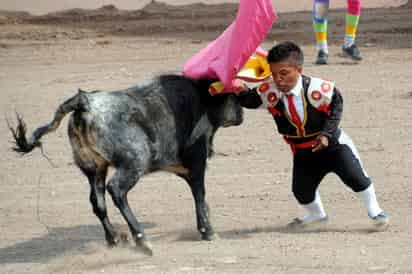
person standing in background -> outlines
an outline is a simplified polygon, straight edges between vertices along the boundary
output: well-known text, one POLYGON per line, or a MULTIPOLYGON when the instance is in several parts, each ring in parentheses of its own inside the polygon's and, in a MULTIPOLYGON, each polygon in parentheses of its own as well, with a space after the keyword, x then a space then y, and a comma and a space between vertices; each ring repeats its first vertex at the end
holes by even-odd
MULTIPOLYGON (((316 65, 328 64, 328 45, 327 40, 329 0, 314 0, 313 11, 313 27, 315 34, 317 53, 316 65)), ((356 61, 360 61, 362 58, 359 50, 355 43, 356 34, 360 15, 360 0, 347 0, 347 8, 345 18, 345 33, 342 50, 343 52, 343 56, 350 58, 356 61)))

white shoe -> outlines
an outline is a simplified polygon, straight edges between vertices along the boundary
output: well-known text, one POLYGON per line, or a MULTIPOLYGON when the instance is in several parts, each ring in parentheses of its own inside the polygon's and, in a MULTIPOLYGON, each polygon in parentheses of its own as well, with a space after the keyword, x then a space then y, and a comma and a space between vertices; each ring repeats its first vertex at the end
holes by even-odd
POLYGON ((296 218, 291 222, 287 225, 287 228, 294 229, 299 229, 316 227, 319 225, 323 225, 327 224, 329 219, 328 216, 324 216, 326 217, 323 217, 307 221, 303 220, 300 218, 296 218))
POLYGON ((375 227, 380 231, 385 230, 388 228, 389 224, 389 216, 384 212, 382 212, 380 213, 374 217, 371 217, 371 219, 375 227))

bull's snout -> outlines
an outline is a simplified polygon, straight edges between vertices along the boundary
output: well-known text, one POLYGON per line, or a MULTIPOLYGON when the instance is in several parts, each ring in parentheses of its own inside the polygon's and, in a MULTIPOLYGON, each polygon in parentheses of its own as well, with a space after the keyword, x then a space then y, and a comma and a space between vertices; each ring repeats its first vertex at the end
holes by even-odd
POLYGON ((223 114, 223 127, 236 126, 240 125, 243 121, 243 110, 235 95, 230 95, 232 96, 229 96, 225 104, 223 114))

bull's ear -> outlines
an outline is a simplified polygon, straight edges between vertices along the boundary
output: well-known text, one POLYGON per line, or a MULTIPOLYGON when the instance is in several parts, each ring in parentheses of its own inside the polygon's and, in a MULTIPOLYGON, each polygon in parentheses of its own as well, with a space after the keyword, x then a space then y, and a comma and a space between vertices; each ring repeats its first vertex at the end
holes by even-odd
POLYGON ((86 93, 86 91, 79 88, 78 91, 80 93, 86 93))

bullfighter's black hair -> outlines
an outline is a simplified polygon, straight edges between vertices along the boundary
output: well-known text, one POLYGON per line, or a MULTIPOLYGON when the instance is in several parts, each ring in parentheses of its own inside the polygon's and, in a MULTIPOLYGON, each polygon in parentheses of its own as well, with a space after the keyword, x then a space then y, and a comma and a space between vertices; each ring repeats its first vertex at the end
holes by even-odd
POLYGON ((269 52, 267 57, 267 61, 270 63, 276 63, 286 61, 296 66, 300 67, 303 65, 304 61, 304 56, 302 51, 298 45, 293 42, 289 41, 287 41, 278 44, 272 47, 269 52))

